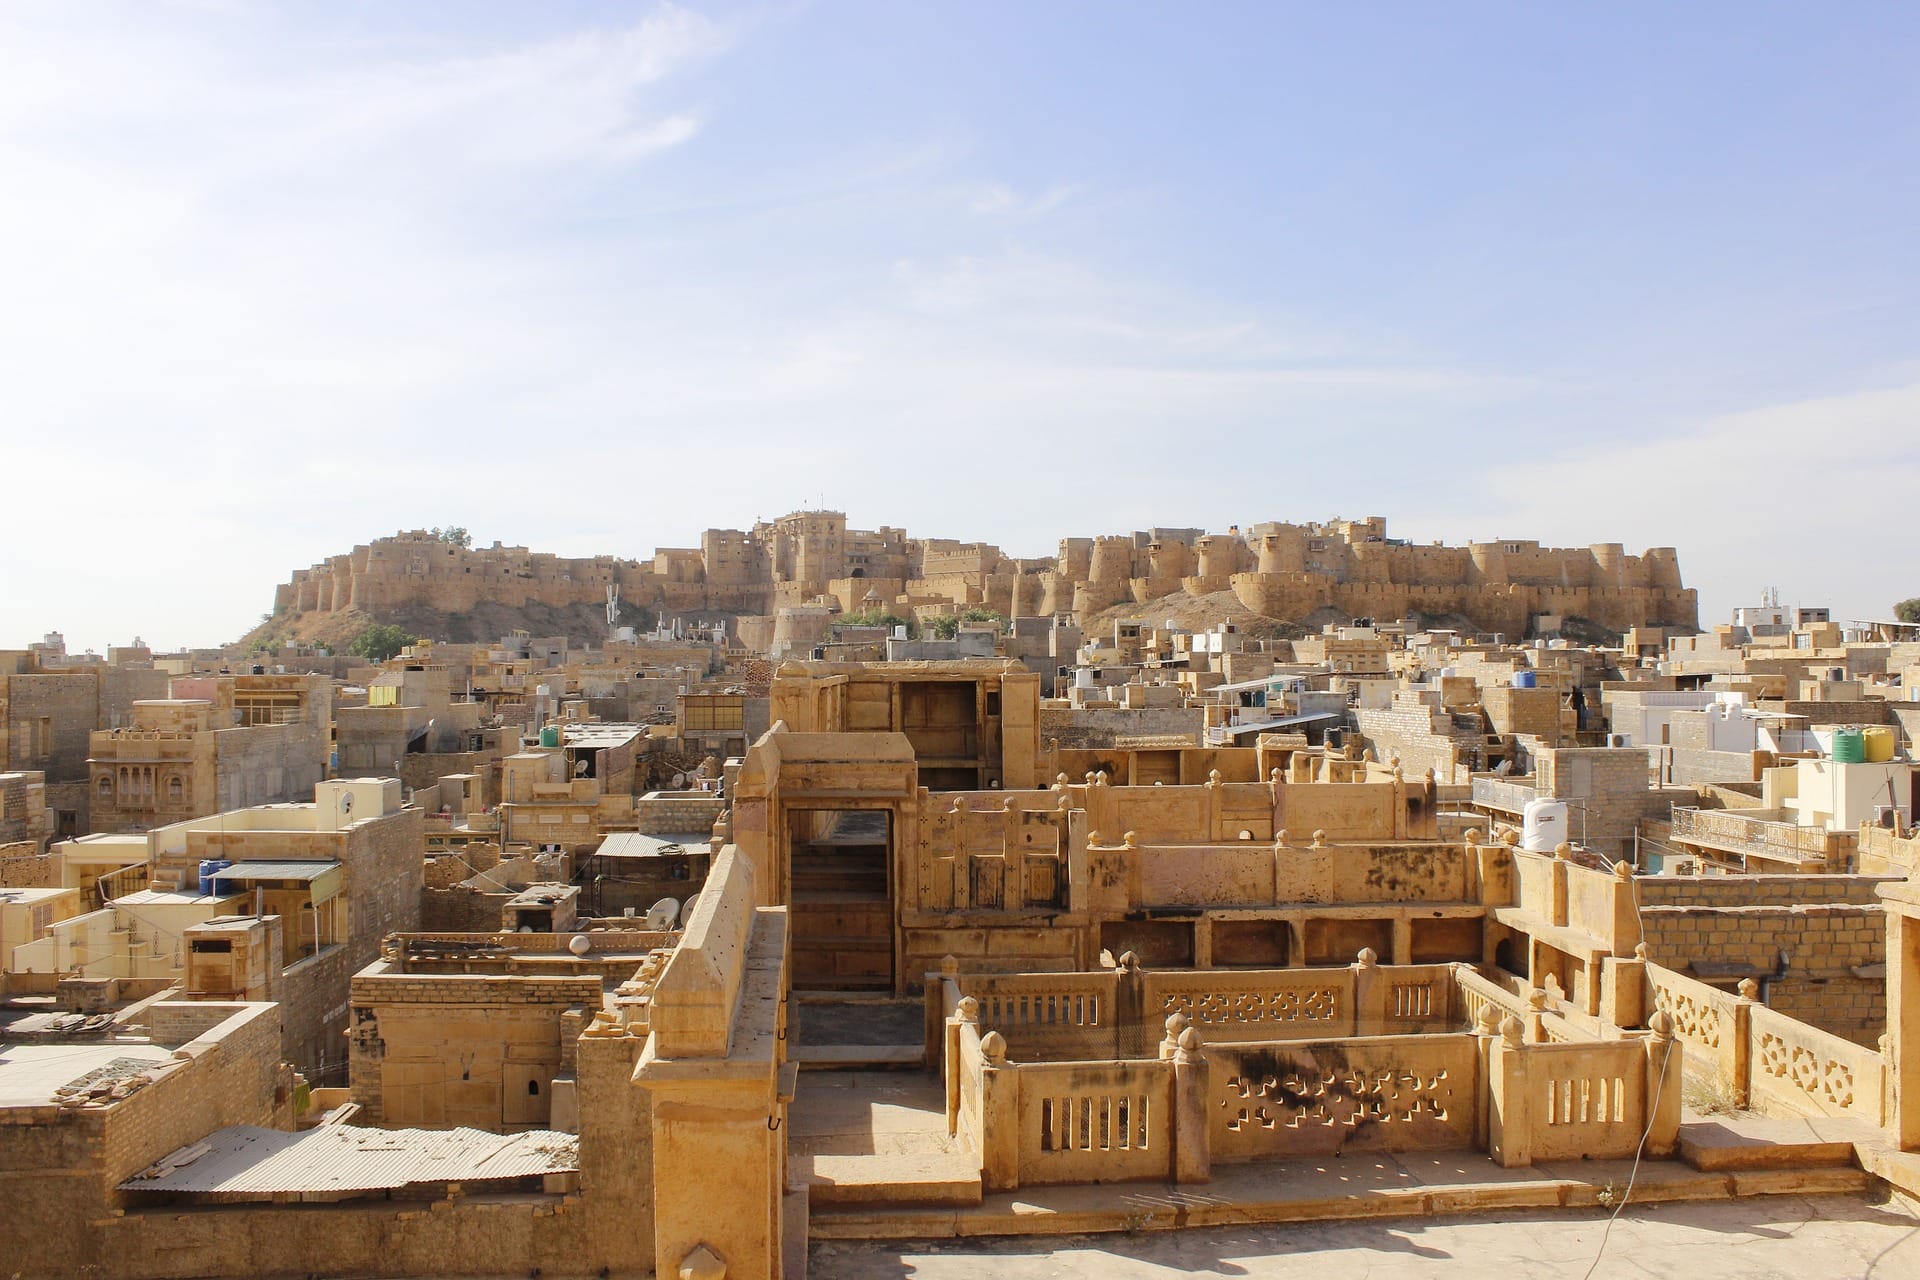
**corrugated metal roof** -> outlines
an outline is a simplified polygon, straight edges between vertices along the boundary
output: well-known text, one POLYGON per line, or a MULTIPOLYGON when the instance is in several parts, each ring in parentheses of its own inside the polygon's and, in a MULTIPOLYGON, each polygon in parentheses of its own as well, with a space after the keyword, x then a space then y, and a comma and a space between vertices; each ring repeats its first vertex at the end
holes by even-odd
POLYGON ((225 880, 286 880, 313 881, 341 866, 338 860, 250 860, 238 861, 214 873, 215 878, 225 880))
POLYGON ((578 1169, 578 1137, 548 1129, 502 1135, 469 1128, 442 1131, 369 1129, 336 1124, 296 1133, 246 1126, 227 1127, 173 1153, 119 1186, 123 1190, 233 1195, 388 1190, 418 1183, 467 1182, 519 1178, 578 1169))

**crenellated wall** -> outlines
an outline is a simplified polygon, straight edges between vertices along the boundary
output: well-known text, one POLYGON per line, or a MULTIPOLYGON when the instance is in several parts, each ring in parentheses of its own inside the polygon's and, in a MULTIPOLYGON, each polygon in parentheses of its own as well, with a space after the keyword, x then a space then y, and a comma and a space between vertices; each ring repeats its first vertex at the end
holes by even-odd
POLYGON ((470 548, 451 545, 424 531, 401 532, 300 571, 276 590, 276 614, 314 615, 353 609, 376 617, 412 611, 466 614, 479 606, 569 608, 596 606, 615 585, 624 603, 665 612, 717 611, 762 616, 826 598, 855 613, 878 597, 890 608, 934 599, 1021 616, 1073 613, 1078 621, 1127 603, 1144 605, 1181 590, 1196 596, 1230 589, 1246 608, 1269 617, 1298 620, 1327 607, 1357 616, 1402 617, 1411 612, 1463 614, 1485 629, 1523 635, 1533 614, 1583 617, 1616 631, 1643 625, 1697 625, 1696 593, 1683 587, 1674 549, 1657 547, 1633 557, 1618 542, 1565 550, 1516 539, 1447 548, 1387 540, 1383 519, 1302 524, 1267 523, 1218 535, 1178 528, 1061 541, 1056 558, 1014 561, 990 544, 909 539, 901 529, 849 530, 842 512, 798 512, 745 530, 709 529, 696 548, 660 549, 646 562, 611 557, 565 558, 517 547, 470 548))

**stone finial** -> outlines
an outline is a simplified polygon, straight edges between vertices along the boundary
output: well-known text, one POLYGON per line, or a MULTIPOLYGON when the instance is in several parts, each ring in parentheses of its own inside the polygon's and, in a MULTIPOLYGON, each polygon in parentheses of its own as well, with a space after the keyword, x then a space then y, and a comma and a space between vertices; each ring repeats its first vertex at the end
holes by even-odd
POLYGON ((1274 784, 1280 784, 1283 780, 1283 774, 1281 769, 1276 767, 1270 770, 1269 781, 1274 784))
POLYGON ((1464 833, 1464 840, 1469 845, 1478 845, 1482 838, 1483 833, 1478 827, 1470 827, 1464 833))
POLYGON ((1181 1033, 1191 1026, 1191 1019, 1184 1011, 1176 1011, 1166 1018, 1164 1024, 1167 1038, 1177 1041, 1181 1033))
POLYGON ((979 1000, 971 995, 961 997, 956 1006, 956 1015, 962 1022, 978 1024, 979 1019, 979 1000))
POLYGON ((1083 778, 1086 785, 1091 786, 1095 785, 1098 774, 1094 771, 1088 771, 1083 778))
POLYGON ((1508 848, 1516 847, 1520 841, 1520 833, 1516 828, 1506 827, 1499 834, 1499 843, 1508 848))
POLYGON ((1426 784, 1430 789, 1438 785, 1438 778, 1437 769, 1430 765, 1425 771, 1423 776, 1426 784))
POLYGON ((1207 786, 1217 788, 1223 783, 1223 776, 1217 768, 1209 771, 1207 786))
POLYGON ((1372 947, 1364 947, 1356 954, 1356 963, 1362 969, 1375 967, 1378 962, 1378 954, 1372 947))
POLYGON ((960 963, 955 955, 949 953, 941 958, 938 967, 938 972, 944 977, 953 977, 958 975, 960 971, 960 963))
POLYGON ((1475 1020, 1476 1030, 1480 1035, 1491 1036, 1499 1034, 1501 1018, 1500 1008, 1489 1002, 1481 1006, 1475 1020))
POLYGON ((1623 881, 1631 880, 1636 872, 1633 865, 1625 859, 1621 859, 1613 864, 1612 871, 1617 878, 1623 881))
POLYGON ((1007 1060, 1007 1046, 1004 1037, 997 1031, 990 1031, 981 1038, 980 1046, 982 1054, 987 1062, 996 1065, 1004 1065, 1007 1060))
POLYGON ((1373 748, 1367 747, 1361 752, 1361 761, 1369 763, 1376 762, 1376 757, 1373 748))
POLYGON ((1315 829, 1312 835, 1312 848, 1318 849, 1326 847, 1326 833, 1324 829, 1315 829))
POLYGON ((1525 1026, 1517 1016, 1509 1014, 1500 1023, 1499 1032, 1502 1039, 1507 1045, 1517 1047, 1523 1043, 1525 1026))
POLYGON ((1643 962, 1649 959, 1649 949, 1646 943, 1643 941, 1635 944, 1634 951, 1634 958, 1643 962))
POLYGON ((1190 1026, 1181 1032, 1178 1039, 1175 1061, 1185 1063, 1195 1061, 1199 1056, 1202 1045, 1202 1040, 1196 1028, 1190 1026))
POLYGON ((1127 950, 1120 955, 1116 963, 1116 968, 1120 970, 1135 971, 1141 966, 1135 951, 1127 950))
POLYGON ((1757 1001, 1759 993, 1759 984, 1754 978, 1748 977, 1740 980, 1737 985, 1738 994, 1744 999, 1750 1001, 1757 1001))
POLYGON ((1284 848, 1288 844, 1289 834, 1286 828, 1277 829, 1274 836, 1274 845, 1276 849, 1284 848))
POLYGON ((1556 845, 1553 852, 1556 859, 1566 859, 1570 857, 1572 852, 1572 845, 1568 842, 1563 841, 1556 845))
POLYGON ((1134 831, 1130 830, 1123 833, 1122 841, 1124 848, 1133 849, 1138 847, 1138 834, 1134 831))
POLYGON ((1673 1038, 1674 1022, 1672 1015, 1666 1010, 1662 1009, 1655 1012, 1648 1021, 1648 1026, 1654 1038, 1658 1040, 1667 1040, 1673 1038))
POLYGON ((1056 791, 1064 791, 1070 784, 1069 775, 1063 772, 1056 775, 1052 789, 1056 791))
POLYGON ((1110 785, 1110 780, 1108 774, 1104 772, 1098 772, 1093 775, 1094 780, 1093 785, 1100 787, 1106 787, 1110 785))
POLYGON ((1529 1009, 1535 1012, 1543 1010, 1548 1005, 1549 993, 1544 987, 1535 986, 1528 991, 1526 998, 1529 1009))
POLYGON ((727 1270, 725 1263, 707 1244, 697 1246, 684 1257, 677 1270, 678 1280, 724 1280, 727 1270))
POLYGON ((1088 832, 1087 843, 1090 848, 1104 847, 1105 843, 1105 838, 1103 834, 1096 830, 1088 832))
POLYGON ((1016 811, 1016 799, 1014 795, 1010 793, 1004 799, 1001 812, 1006 813, 1011 813, 1016 811))

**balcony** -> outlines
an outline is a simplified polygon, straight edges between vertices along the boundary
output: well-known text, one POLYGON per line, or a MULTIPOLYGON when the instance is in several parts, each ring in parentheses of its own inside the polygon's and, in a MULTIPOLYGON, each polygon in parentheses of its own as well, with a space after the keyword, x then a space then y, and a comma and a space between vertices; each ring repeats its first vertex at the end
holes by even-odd
POLYGON ((1819 827, 1803 826, 1781 819, 1782 810, 1729 811, 1674 808, 1672 815, 1671 838, 1678 844, 1769 861, 1800 864, 1809 870, 1844 864, 1858 839, 1852 832, 1831 832, 1819 827))
POLYGON ((1491 809, 1515 815, 1523 815, 1526 804, 1539 797, 1539 793, 1529 779, 1514 781, 1491 777, 1474 777, 1472 781, 1472 804, 1476 807, 1491 809))

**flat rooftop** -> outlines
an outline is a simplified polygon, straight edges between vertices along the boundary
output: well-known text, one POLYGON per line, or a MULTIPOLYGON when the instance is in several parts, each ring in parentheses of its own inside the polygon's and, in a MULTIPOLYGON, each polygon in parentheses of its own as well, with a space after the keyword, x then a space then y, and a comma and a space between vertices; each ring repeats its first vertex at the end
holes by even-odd
POLYGON ((148 1042, 103 1041, 96 1042, 33 1044, 0 1044, 0 1107, 45 1106, 56 1102, 55 1091, 95 1073, 132 1075, 150 1066, 174 1061, 172 1048, 148 1042))

